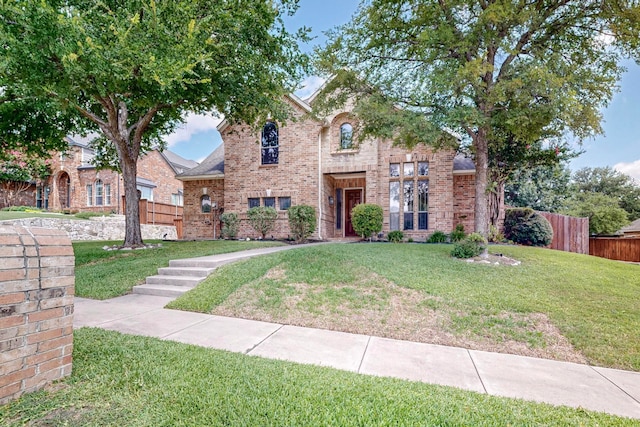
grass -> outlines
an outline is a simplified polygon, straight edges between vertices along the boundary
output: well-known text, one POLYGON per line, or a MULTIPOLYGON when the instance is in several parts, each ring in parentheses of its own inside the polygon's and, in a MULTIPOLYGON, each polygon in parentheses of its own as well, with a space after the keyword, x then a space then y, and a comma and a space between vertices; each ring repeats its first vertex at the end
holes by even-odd
MULTIPOLYGON (((470 264, 450 257, 451 245, 335 244, 278 253, 226 266, 171 304, 171 308, 203 312, 216 312, 222 308, 233 311, 236 305, 251 317, 257 312, 268 313, 274 321, 289 309, 298 321, 314 321, 322 311, 326 319, 337 318, 338 330, 352 312, 364 318, 359 322, 370 328, 383 330, 393 313, 394 292, 410 295, 424 315, 434 316, 455 340, 462 336, 474 349, 474 342, 489 340, 501 350, 500 344, 510 353, 513 346, 526 346, 534 351, 545 351, 545 337, 530 324, 541 317, 551 323, 570 348, 589 363, 601 366, 640 371, 640 341, 636 338, 640 327, 640 267, 599 258, 544 249, 494 245, 491 250, 522 261, 520 266, 470 264), (389 314, 376 323, 368 319, 381 306, 387 307, 389 314)), ((394 336, 392 330, 384 336, 394 336)))
POLYGON ((79 219, 72 215, 67 215, 59 213, 41 212, 35 212, 13 211, 0 211, 0 221, 21 219, 28 218, 46 218, 69 219, 79 219))
POLYGON ((480 426, 511 425, 549 425, 616 426, 637 425, 637 421, 588 411, 497 397, 446 387, 386 378, 371 377, 332 369, 264 359, 142 337, 126 336, 115 332, 83 328, 75 332, 73 376, 54 386, 55 390, 33 393, 0 408, 0 425, 9 427, 26 425, 45 426, 226 426, 325 426, 467 425, 480 426))
POLYGON ((122 242, 109 242, 103 241, 77 242, 73 243, 76 267, 76 296, 97 299, 105 299, 123 295, 130 292, 133 286, 144 282, 146 277, 157 274, 157 268, 168 266, 170 260, 175 259, 203 256, 278 245, 278 242, 236 241, 218 241, 162 242, 162 247, 158 248, 129 251, 105 251, 102 247, 122 244, 122 242))

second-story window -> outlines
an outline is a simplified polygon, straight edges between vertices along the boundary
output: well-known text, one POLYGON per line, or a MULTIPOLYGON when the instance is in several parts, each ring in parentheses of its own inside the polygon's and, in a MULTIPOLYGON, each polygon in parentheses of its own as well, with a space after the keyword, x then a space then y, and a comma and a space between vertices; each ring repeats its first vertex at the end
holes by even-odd
POLYGON ((264 165, 278 164, 279 156, 279 138, 277 125, 273 122, 269 121, 263 127, 261 139, 261 163, 264 165))
POLYGON ((353 148, 353 126, 349 123, 343 123, 340 128, 340 145, 341 149, 349 149, 353 148))

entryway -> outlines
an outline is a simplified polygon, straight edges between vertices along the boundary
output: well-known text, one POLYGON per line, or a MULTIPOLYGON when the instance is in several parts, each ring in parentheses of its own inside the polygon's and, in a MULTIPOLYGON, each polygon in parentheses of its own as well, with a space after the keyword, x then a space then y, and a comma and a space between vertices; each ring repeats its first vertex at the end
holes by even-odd
POLYGON ((345 237, 356 237, 357 235, 353 227, 351 219, 351 213, 353 208, 358 204, 362 203, 362 189, 356 189, 354 190, 345 190, 345 237))

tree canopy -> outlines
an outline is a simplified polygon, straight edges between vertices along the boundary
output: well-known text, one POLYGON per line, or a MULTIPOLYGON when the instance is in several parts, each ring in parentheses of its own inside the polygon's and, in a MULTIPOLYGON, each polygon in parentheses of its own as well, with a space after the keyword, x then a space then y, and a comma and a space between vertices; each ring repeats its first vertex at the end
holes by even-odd
POLYGON ((617 206, 625 210, 628 220, 632 221, 640 217, 640 185, 629 176, 613 169, 610 167, 599 167, 591 168, 587 167, 578 170, 573 174, 572 185, 574 193, 600 193, 613 198, 616 202, 617 206))
POLYGON ((161 136, 171 131, 188 112, 218 111, 231 121, 254 123, 268 116, 281 120, 287 113, 281 96, 294 89, 306 64, 306 57, 299 52, 296 41, 305 37, 305 29, 292 35, 283 28, 282 15, 296 11, 297 0, 244 0, 213 2, 202 0, 4 0, 0 2, 0 45, 4 51, 0 63, 0 140, 5 147, 23 146, 32 151, 62 148, 62 137, 68 133, 100 132, 99 154, 117 154, 117 166, 122 172, 125 184, 127 231, 124 245, 133 246, 141 244, 135 176, 138 156, 154 146, 162 146, 161 136))
POLYGON ((622 69, 617 63, 622 55, 636 52, 640 23, 637 1, 631 0, 546 0, 520 1, 484 0, 369 0, 363 2, 353 21, 330 32, 328 44, 317 52, 319 71, 336 76, 325 88, 325 96, 318 104, 330 108, 350 99, 355 105, 354 112, 364 123, 360 134, 394 138, 396 142, 410 146, 419 142, 442 146, 442 128, 460 134, 473 153, 476 165, 475 230, 486 235, 488 227, 488 206, 489 170, 496 155, 539 142, 558 145, 568 137, 581 139, 601 132, 601 109, 611 98, 622 69))

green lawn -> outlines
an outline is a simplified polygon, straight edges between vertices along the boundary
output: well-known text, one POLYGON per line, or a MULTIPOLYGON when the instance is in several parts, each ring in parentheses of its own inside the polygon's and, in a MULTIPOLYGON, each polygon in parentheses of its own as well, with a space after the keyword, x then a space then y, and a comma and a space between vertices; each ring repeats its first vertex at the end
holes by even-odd
MULTIPOLYGON (((307 310, 312 317, 317 306, 326 306, 335 311, 337 318, 357 302, 364 304, 373 294, 366 288, 384 280, 429 298, 423 306, 424 311, 447 309, 449 323, 453 333, 492 334, 518 340, 518 317, 542 313, 590 364, 640 371, 640 297, 640 266, 593 257, 543 249, 511 246, 492 246, 491 253, 499 252, 522 261, 520 266, 502 266, 471 264, 449 257, 451 245, 397 244, 335 244, 278 253, 223 267, 196 288, 168 305, 172 308, 204 312, 210 312, 226 302, 234 292, 251 286, 260 292, 257 304, 261 308, 273 306, 275 311, 284 309, 286 297, 292 295, 295 302, 302 284, 317 290, 295 303, 298 309, 307 310), (361 277, 370 277, 369 285, 363 286, 361 277), (282 272, 272 278, 266 273, 282 272)), ((520 338, 528 345, 536 345, 535 333, 520 338)))
POLYGON ((0 221, 9 220, 21 219, 26 218, 47 218, 70 219, 79 219, 72 215, 67 215, 59 213, 39 212, 8 211, 0 211, 0 221))
POLYGON ((475 426, 537 425, 614 426, 637 425, 637 421, 581 410, 496 397, 440 386, 356 374, 332 369, 264 359, 148 338, 123 335, 115 332, 83 328, 75 332, 73 375, 57 384, 54 391, 33 393, 0 408, 0 425, 5 426, 247 426, 452 426, 456 425, 475 426))
MULTIPOLYGON (((98 299, 106 299, 126 294, 136 285, 144 282, 146 277, 157 274, 157 268, 168 266, 170 260, 184 258, 204 256, 282 244, 277 242, 239 241, 219 241, 198 241, 162 242, 161 248, 127 251, 106 251, 102 247, 122 244, 120 241, 77 242, 73 243, 76 267, 76 296, 98 299)), ((147 243, 158 243, 149 240, 147 243)))

